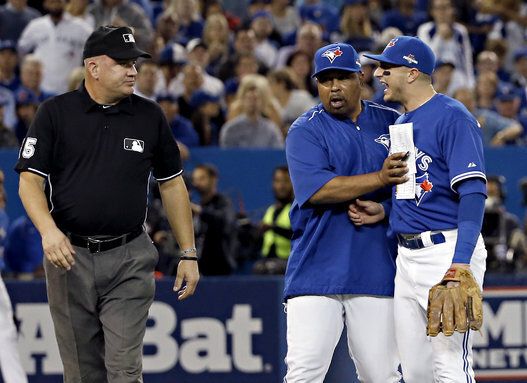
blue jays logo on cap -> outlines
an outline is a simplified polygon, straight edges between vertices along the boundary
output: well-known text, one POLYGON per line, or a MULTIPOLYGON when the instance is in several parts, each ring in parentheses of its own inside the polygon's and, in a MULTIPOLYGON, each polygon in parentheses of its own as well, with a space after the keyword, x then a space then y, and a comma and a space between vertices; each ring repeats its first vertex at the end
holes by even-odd
POLYGON ((395 45, 398 40, 398 38, 394 38, 391 40, 390 41, 385 48, 385 49, 395 46, 395 45))
POLYGON ((322 53, 322 57, 326 57, 332 64, 336 58, 341 56, 343 53, 340 49, 340 47, 338 47, 334 49, 329 49, 322 53))
POLYGON ((323 71, 332 69, 353 72, 361 72, 361 66, 358 54, 354 48, 351 45, 343 43, 335 43, 323 47, 317 50, 314 59, 314 71, 312 77, 315 77, 323 71))

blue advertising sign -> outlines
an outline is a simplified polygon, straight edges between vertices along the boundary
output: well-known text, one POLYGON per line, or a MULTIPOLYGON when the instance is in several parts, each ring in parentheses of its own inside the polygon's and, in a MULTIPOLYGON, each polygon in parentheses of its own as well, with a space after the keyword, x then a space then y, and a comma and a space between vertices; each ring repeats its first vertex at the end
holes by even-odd
POLYGON ((474 340, 473 355, 474 364, 478 381, 484 382, 512 381, 523 382, 527 381, 527 287, 505 287, 486 288, 484 294, 484 321, 481 331, 475 334, 474 340))
MULTIPOLYGON (((157 383, 178 382, 211 383, 261 383, 280 382, 284 374, 285 344, 280 340, 285 339, 285 316, 281 308, 282 278, 252 278, 231 279, 211 278, 202 280, 195 295, 185 302, 178 302, 172 289, 173 280, 158 281, 155 301, 151 308, 144 341, 144 359, 143 364, 146 382, 157 383)), ((7 282, 7 287, 13 303, 20 330, 19 347, 23 365, 30 378, 30 382, 47 383, 62 382, 61 374, 62 366, 46 299, 44 282, 33 282, 27 283, 7 282)))
MULTIPOLYGON (((144 341, 144 365, 145 383, 281 383, 285 372, 285 315, 282 309, 282 277, 250 277, 203 278, 195 295, 185 302, 178 302, 172 290, 173 280, 166 279, 157 282, 156 299, 151 308, 144 341)), ((484 321, 482 330, 474 336, 474 364, 478 382, 527 382, 527 287, 486 287, 484 294, 484 321)), ((19 350, 24 369, 28 374, 30 383, 62 383, 62 365, 56 342, 43 281, 29 282, 5 282, 13 303, 19 329, 19 350)), ((357 382, 353 366, 348 354, 345 339, 341 339, 326 379, 325 383, 357 382)))

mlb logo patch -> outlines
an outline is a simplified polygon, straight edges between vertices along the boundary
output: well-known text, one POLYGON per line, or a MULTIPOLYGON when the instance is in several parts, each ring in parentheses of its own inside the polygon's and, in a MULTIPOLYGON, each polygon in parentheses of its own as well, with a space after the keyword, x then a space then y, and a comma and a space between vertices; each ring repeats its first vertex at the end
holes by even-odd
POLYGON ((135 40, 133 35, 131 34, 122 34, 123 38, 126 43, 135 43, 135 40))
POLYGON ((330 62, 331 63, 333 63, 336 58, 341 56, 343 55, 343 51, 339 48, 341 47, 337 47, 334 49, 329 49, 322 53, 322 57, 326 57, 330 62))
POLYGON ((145 152, 144 151, 144 142, 145 141, 131 138, 125 138, 124 141, 124 149, 129 151, 133 151, 141 153, 145 152))

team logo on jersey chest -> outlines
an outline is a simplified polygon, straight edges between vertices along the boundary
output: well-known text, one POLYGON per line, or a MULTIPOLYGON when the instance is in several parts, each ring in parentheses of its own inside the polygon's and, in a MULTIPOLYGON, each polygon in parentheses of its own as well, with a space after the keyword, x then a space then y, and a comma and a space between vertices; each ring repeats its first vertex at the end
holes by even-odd
POLYGON ((433 183, 429 180, 429 176, 428 172, 427 172, 422 175, 423 176, 416 177, 415 190, 415 197, 416 205, 419 206, 426 194, 430 193, 432 191, 433 187, 433 183))
POLYGON ((329 49, 322 53, 322 57, 326 57, 330 62, 331 63, 333 63, 336 58, 341 56, 343 55, 343 51, 338 46, 334 49, 329 49))
POLYGON ((382 135, 375 139, 374 141, 382 145, 389 151, 390 145, 390 135, 388 134, 382 134, 382 135))
POLYGON ((125 138, 124 141, 124 148, 125 150, 137 152, 142 153, 144 152, 144 141, 142 140, 130 138, 125 138))

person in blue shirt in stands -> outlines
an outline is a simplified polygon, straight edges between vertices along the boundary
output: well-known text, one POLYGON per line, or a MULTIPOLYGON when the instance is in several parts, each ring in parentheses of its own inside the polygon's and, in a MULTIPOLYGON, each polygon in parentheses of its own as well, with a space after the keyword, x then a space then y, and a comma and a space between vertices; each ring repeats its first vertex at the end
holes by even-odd
POLYGON ((159 95, 156 100, 162 109, 169 123, 173 135, 176 140, 188 147, 199 146, 199 135, 193 127, 192 122, 179 114, 179 110, 176 98, 168 93, 167 94, 159 95))
POLYGON ((14 220, 8 229, 5 244, 5 261, 8 268, 15 278, 22 280, 30 280, 36 277, 44 277, 43 262, 43 252, 40 235, 31 220, 25 214, 14 220))
POLYGON ((381 31, 389 27, 397 27, 403 34, 410 35, 415 35, 419 26, 428 20, 427 13, 417 9, 417 0, 396 0, 396 7, 395 7, 384 12, 381 23, 381 31))

